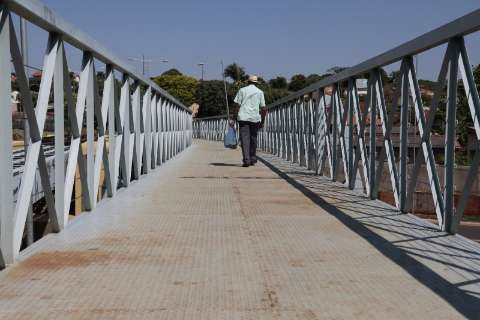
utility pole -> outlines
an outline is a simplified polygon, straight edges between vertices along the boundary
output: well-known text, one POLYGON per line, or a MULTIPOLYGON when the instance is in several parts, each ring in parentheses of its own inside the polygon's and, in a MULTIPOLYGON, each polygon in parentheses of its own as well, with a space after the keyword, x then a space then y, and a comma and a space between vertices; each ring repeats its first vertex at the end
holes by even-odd
POLYGON ((133 58, 129 57, 128 60, 132 61, 139 62, 142 64, 142 75, 146 76, 146 67, 147 63, 159 62, 162 63, 167 63, 170 61, 166 59, 153 60, 145 59, 145 55, 143 53, 141 59, 137 58, 133 58))
MULTIPOLYGON (((28 86, 29 77, 28 66, 28 48, 27 25, 27 21, 21 17, 20 20, 20 31, 21 49, 22 61, 24 68, 28 86)), ((26 220, 26 225, 27 247, 34 243, 33 220, 33 212, 32 203, 30 197, 28 208, 26 220)), ((22 102, 23 106, 24 118, 23 125, 24 123, 24 167, 26 166, 27 156, 27 151, 30 141, 30 130, 28 121, 26 117, 25 112, 24 101, 25 97, 22 97, 22 102)))
POLYGON ((230 115, 228 99, 227 87, 226 82, 224 68, 223 60, 221 60, 222 75, 223 79, 224 87, 225 98, 227 111, 227 124, 229 120, 230 122, 230 115))

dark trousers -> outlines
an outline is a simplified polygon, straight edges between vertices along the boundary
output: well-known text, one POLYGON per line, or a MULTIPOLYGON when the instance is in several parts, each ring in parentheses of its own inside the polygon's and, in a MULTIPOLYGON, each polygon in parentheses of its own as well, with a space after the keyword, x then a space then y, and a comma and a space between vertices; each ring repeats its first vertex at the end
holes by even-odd
POLYGON ((249 164, 256 161, 257 137, 257 132, 259 127, 259 123, 257 123, 246 121, 239 121, 239 131, 242 150, 243 158, 243 162, 249 164))

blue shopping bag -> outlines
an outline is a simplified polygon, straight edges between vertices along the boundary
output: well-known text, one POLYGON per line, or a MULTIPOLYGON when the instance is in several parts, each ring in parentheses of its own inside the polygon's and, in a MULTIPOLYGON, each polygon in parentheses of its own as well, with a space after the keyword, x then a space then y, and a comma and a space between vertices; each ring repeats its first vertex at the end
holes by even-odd
POLYGON ((226 134, 225 133, 224 142, 224 146, 227 148, 236 149, 237 147, 237 138, 236 131, 234 127, 229 127, 226 134))

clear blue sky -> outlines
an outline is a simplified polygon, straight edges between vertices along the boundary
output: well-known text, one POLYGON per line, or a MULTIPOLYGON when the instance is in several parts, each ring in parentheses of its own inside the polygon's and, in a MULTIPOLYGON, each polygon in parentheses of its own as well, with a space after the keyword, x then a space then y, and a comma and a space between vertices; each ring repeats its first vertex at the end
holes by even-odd
MULTIPOLYGON (((288 77, 296 73, 322 73, 332 66, 351 66, 435 28, 478 8, 480 4, 479 0, 404 0, 400 1, 364 0, 320 1, 308 0, 220 1, 178 0, 174 1, 138 0, 133 1, 119 0, 43 0, 49 7, 70 22, 101 42, 118 56, 124 58, 145 54, 148 59, 169 59, 169 64, 156 63, 150 66, 149 75, 153 76, 173 67, 184 73, 199 77, 200 71, 197 62, 206 62, 206 79, 220 78, 220 59, 227 64, 235 61, 244 66, 247 72, 258 74, 267 79, 280 75, 288 77)), ((419 70, 423 78, 434 78, 439 69, 440 49, 419 57, 419 70)), ((480 63, 480 38, 476 35, 467 39, 472 63, 480 63)), ((32 56, 32 63, 39 63, 32 56)))

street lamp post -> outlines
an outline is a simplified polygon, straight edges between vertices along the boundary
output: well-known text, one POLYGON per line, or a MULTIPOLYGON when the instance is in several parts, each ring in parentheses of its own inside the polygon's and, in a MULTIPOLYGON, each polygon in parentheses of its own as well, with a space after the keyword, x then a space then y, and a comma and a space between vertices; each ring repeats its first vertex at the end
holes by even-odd
POLYGON ((199 90, 200 102, 199 100, 200 107, 200 111, 203 107, 203 94, 202 96, 204 77, 204 69, 205 63, 201 62, 196 65, 201 67, 201 77, 200 86, 198 90, 199 90))
POLYGON ((205 63, 201 62, 201 63, 196 64, 201 67, 201 80, 203 83, 204 77, 204 69, 205 63))

